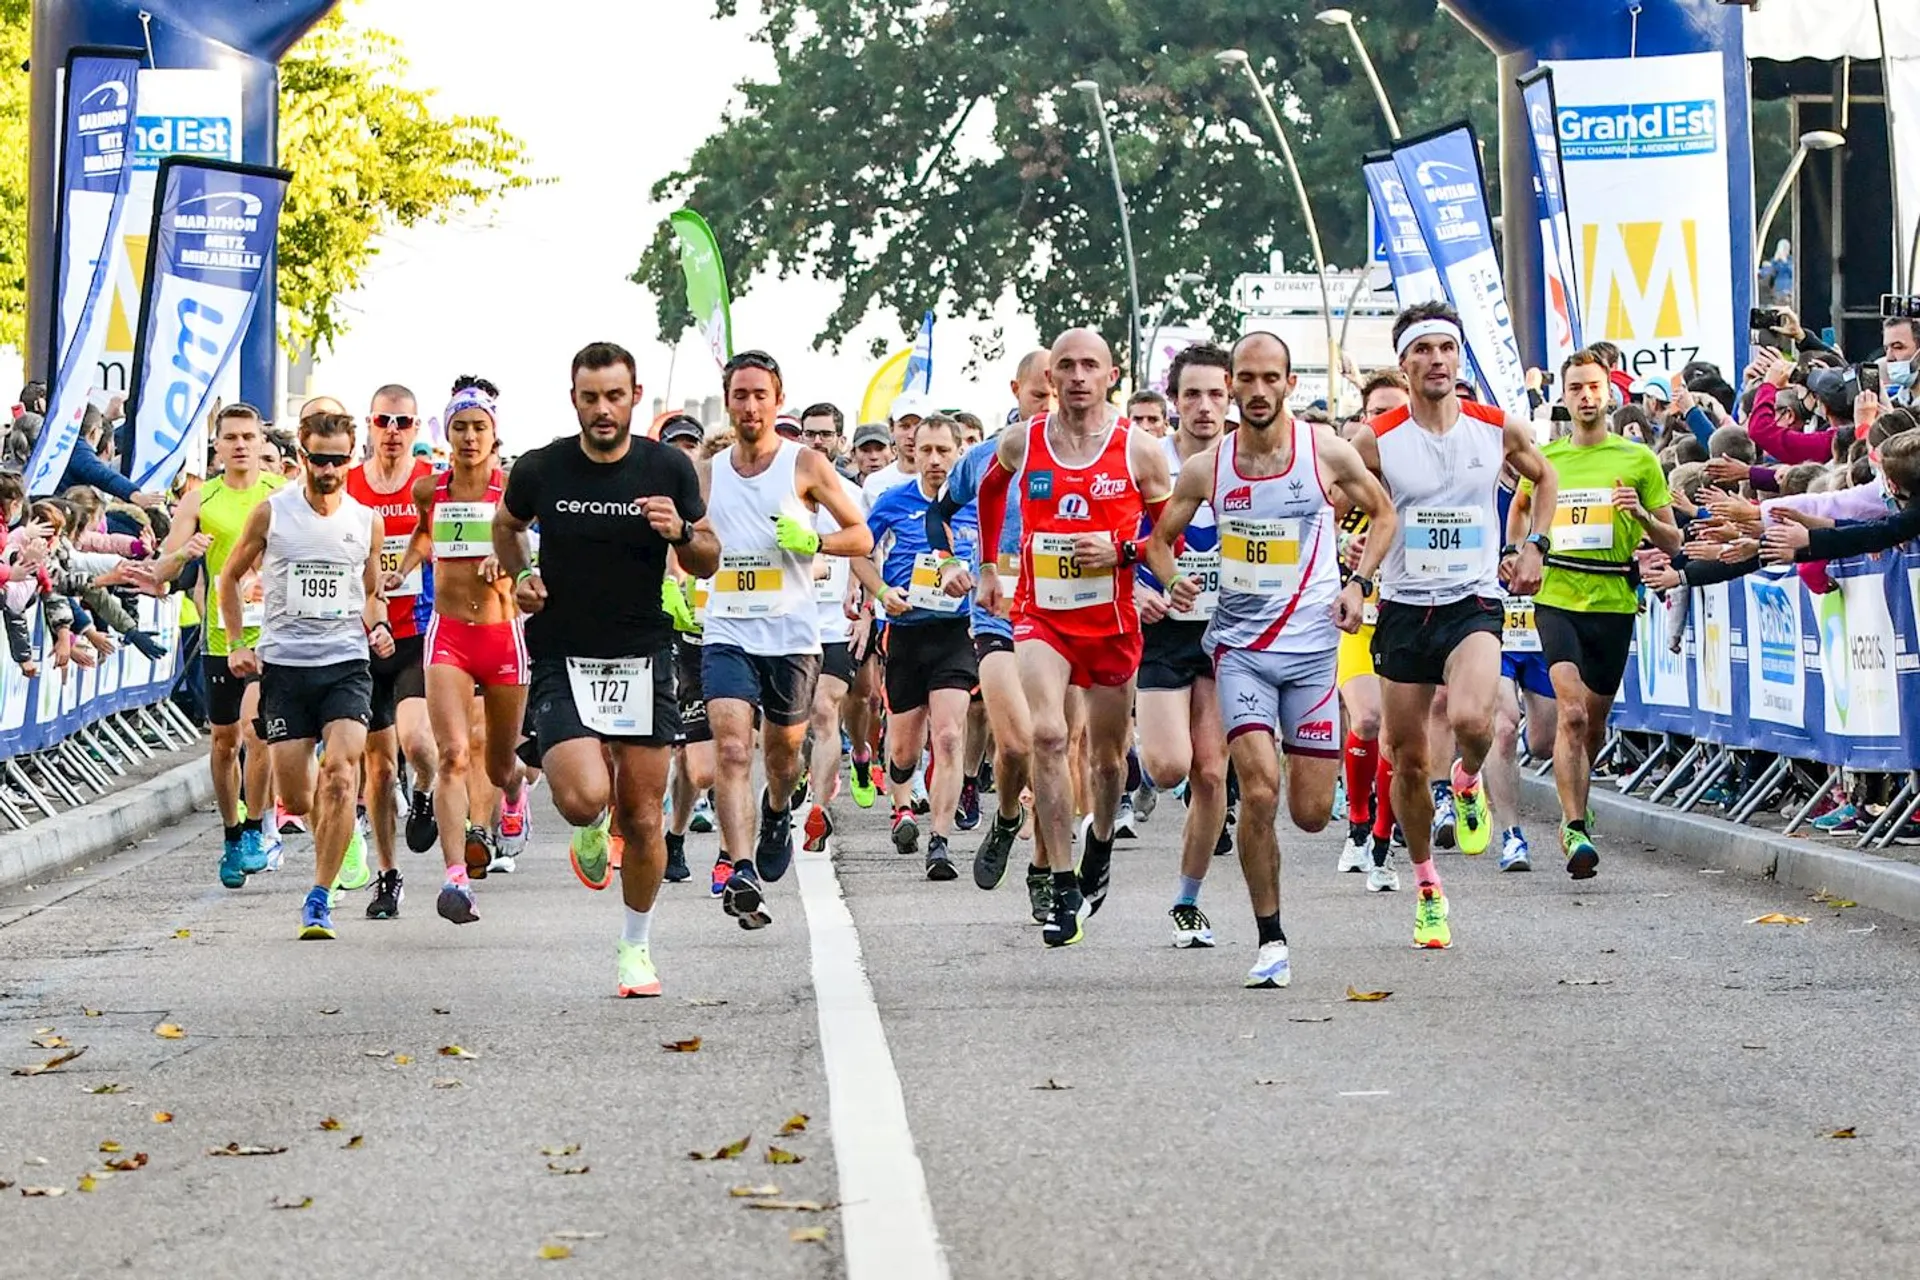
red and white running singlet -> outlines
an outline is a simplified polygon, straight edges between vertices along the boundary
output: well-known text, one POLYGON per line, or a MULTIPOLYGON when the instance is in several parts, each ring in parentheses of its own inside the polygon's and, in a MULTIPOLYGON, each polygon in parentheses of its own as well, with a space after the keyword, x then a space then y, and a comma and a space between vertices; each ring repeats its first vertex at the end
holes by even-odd
POLYGON ((1020 481, 1022 569, 1012 618, 1035 617, 1056 635, 1073 639, 1106 640, 1140 632, 1129 569, 1079 567, 1072 560, 1074 539, 1091 534, 1117 542, 1137 537, 1146 507, 1129 458, 1130 422, 1121 416, 1109 430, 1094 460, 1085 466, 1064 466, 1049 448, 1046 431, 1049 415, 1042 413, 1029 422, 1025 462, 1020 481))

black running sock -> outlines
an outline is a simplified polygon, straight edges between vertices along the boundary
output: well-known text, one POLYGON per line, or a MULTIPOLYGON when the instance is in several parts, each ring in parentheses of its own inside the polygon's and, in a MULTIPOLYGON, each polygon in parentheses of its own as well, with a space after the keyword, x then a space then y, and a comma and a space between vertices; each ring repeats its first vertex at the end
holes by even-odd
POLYGON ((1100 856, 1111 857, 1113 842, 1111 837, 1104 839, 1099 837, 1089 828, 1086 847, 1086 853, 1088 857, 1100 856))
POLYGON ((1384 867, 1390 855, 1391 847, 1389 838, 1373 837, 1371 853, 1374 867, 1384 867))
POLYGON ((738 859, 731 864, 736 874, 743 873, 752 876, 757 876, 757 872, 751 859, 738 859))
POLYGON ((224 827, 225 840, 233 842, 240 840, 245 829, 245 823, 229 825, 224 827))
POLYGON ((1270 916, 1256 916, 1256 924, 1259 944, 1264 945, 1271 942, 1285 943, 1286 939, 1281 927, 1278 912, 1270 916))
POLYGON ((1569 829, 1577 832, 1584 836, 1591 836, 1587 828, 1587 820, 1583 818, 1571 821, 1566 824, 1569 829))
POLYGON ((963 775, 963 786, 977 788, 979 779, 978 773, 972 773, 963 775))
POLYGON ((665 842, 670 852, 684 849, 685 839, 684 834, 674 833, 670 831, 665 834, 665 842))
POLYGON ((1066 893, 1078 894, 1079 890, 1079 883, 1077 873, 1071 870, 1052 872, 1052 883, 1056 896, 1066 893))
POLYGON ((257 833, 261 831, 262 827, 261 819, 256 816, 251 816, 241 822, 240 826, 243 831, 252 831, 257 833))
POLYGON ((1023 813, 1017 808, 1015 813, 1009 816, 995 812, 995 822, 998 827, 1007 831, 1017 831, 1022 821, 1023 813))

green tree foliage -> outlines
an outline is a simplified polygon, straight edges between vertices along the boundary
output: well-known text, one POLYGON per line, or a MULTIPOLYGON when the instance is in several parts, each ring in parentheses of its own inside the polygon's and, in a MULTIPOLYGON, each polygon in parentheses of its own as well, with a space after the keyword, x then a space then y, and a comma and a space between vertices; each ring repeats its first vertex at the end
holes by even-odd
MULTIPOLYGON (((352 25, 337 13, 316 27, 282 62, 280 145, 282 162, 294 172, 279 237, 279 287, 284 337, 293 348, 330 345, 343 330, 339 305, 378 250, 377 238, 383 231, 456 216, 530 182, 524 145, 491 117, 436 116, 428 93, 403 86, 406 63, 392 37, 352 25)), ((24 345, 27 221, 29 0, 0 0, 0 343, 24 345)))
MULTIPOLYGON (((1360 156, 1389 142, 1384 122, 1344 31, 1316 23, 1308 0, 1063 0, 1014 7, 995 0, 765 0, 759 39, 775 52, 776 77, 738 86, 744 102, 654 194, 699 209, 716 229, 737 295, 764 271, 810 273, 838 282, 843 293, 815 341, 835 346, 877 305, 910 329, 925 309, 985 315, 1010 289, 1044 332, 1090 322, 1119 344, 1125 333, 1125 270, 1111 184, 1087 99, 1067 87, 1082 77, 1098 81, 1107 98, 1139 256, 1143 305, 1153 309, 1177 272, 1202 273, 1201 301, 1225 322, 1224 290, 1237 272, 1266 270, 1269 250, 1282 251, 1293 269, 1312 269, 1305 227, 1244 74, 1215 64, 1216 50, 1247 48, 1287 123, 1331 263, 1357 265, 1367 253, 1360 156)), ((1360 29, 1408 133, 1469 116, 1489 146, 1496 135, 1493 57, 1429 0, 1381 0, 1366 6, 1360 29)), ((663 337, 674 338, 688 325, 676 258, 663 233, 646 251, 633 277, 659 297, 663 337)))
POLYGON ((435 115, 429 93, 403 86, 407 64, 392 36, 350 24, 336 11, 290 52, 281 65, 280 156, 293 175, 279 233, 279 291, 285 340, 294 348, 330 346, 344 329, 338 304, 379 250, 377 238, 382 232, 430 220, 443 221, 530 183, 525 146, 493 117, 435 115))
POLYGON ((29 117, 29 76, 25 68, 30 52, 29 0, 0 0, 0 344, 24 347, 27 254, 29 117))

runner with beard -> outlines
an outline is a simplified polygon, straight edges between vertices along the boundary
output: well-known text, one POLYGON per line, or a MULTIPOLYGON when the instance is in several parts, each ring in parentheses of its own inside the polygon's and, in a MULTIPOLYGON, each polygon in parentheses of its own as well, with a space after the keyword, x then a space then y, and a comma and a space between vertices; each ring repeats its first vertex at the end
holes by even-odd
POLYGON ((1336 739, 1335 634, 1360 628, 1366 595, 1396 525, 1390 499, 1353 449, 1331 429, 1292 418, 1285 405, 1296 384, 1287 345, 1273 334, 1254 332, 1240 339, 1232 354, 1233 394, 1241 415, 1238 429, 1182 467, 1175 492, 1147 547, 1148 565, 1167 582, 1174 607, 1189 609, 1202 593, 1201 569, 1181 570, 1175 558, 1176 543, 1204 502, 1218 521, 1220 596, 1205 636, 1240 793, 1239 851, 1257 931, 1258 955, 1243 985, 1258 989, 1282 988, 1290 984, 1290 958, 1280 919, 1280 853, 1276 829, 1284 753, 1288 816, 1301 831, 1316 832, 1328 825, 1341 755, 1336 739), (1337 558, 1334 493, 1367 512, 1377 538, 1343 586, 1337 558))
POLYGON ((637 388, 633 357, 614 343, 592 343, 573 357, 571 397, 581 429, 518 458, 493 521, 493 548, 502 572, 514 580, 532 666, 526 715, 527 750, 544 771, 556 809, 576 829, 569 849, 574 872, 591 890, 611 883, 609 830, 617 825, 627 844, 621 871, 625 923, 616 952, 618 996, 658 996, 662 988, 650 951, 651 916, 667 860, 662 815, 670 753, 678 725, 671 624, 662 604, 669 547, 695 576, 711 575, 719 560, 718 542, 699 522, 706 513, 695 469, 682 452, 630 432, 637 388), (539 522, 540 564, 533 565, 528 530, 539 522))

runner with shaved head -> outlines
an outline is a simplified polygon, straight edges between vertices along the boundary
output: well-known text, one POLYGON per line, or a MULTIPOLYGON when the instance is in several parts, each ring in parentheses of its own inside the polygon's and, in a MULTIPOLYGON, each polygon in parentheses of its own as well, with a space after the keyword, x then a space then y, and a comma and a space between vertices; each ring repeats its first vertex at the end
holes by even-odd
MULTIPOLYGON (((1091 329, 1072 329, 1052 345, 1046 374, 1059 408, 1035 415, 1024 428, 1002 431, 980 485, 979 528, 982 546, 998 547, 1013 479, 1022 517, 1019 571, 1012 612, 1015 657, 1034 721, 1033 780, 1037 829, 1047 847, 1054 891, 1042 941, 1054 948, 1082 939, 1081 912, 1096 913, 1109 890, 1114 818, 1123 787, 1135 678, 1142 651, 1141 631, 1128 571, 1139 562, 1141 517, 1162 507, 1171 490, 1166 454, 1156 439, 1132 429, 1108 399, 1117 377, 1109 344, 1091 329), (1073 809, 1066 702, 1069 686, 1085 690, 1093 772, 1092 805, 1085 852, 1077 873, 1073 866, 1073 809)), ((978 591, 987 608, 1004 593, 996 562, 983 558, 978 591)), ((949 587, 967 576, 966 565, 949 558, 941 569, 949 587)), ((929 529, 936 551, 949 552, 943 530, 929 529)))

